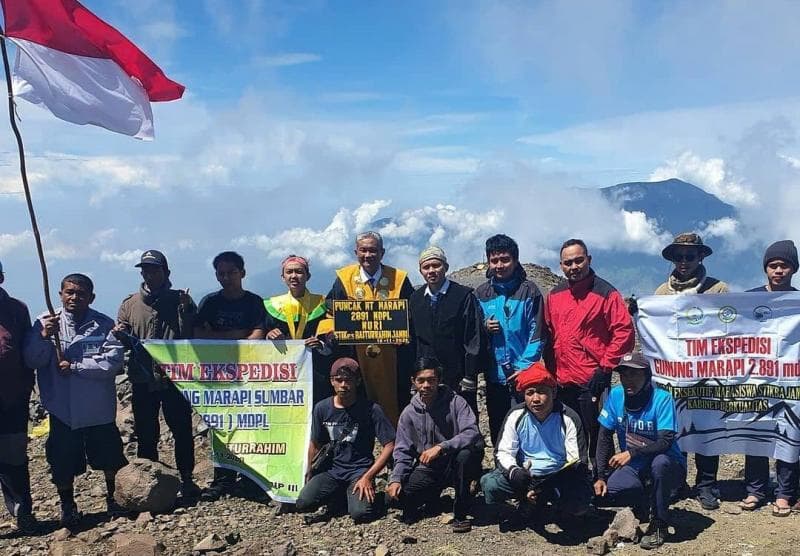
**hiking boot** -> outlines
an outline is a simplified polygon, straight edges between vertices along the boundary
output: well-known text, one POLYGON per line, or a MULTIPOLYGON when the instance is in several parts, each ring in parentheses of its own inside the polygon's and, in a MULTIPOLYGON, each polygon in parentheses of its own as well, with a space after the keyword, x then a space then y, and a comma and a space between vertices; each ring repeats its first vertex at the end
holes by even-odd
POLYGON ((74 502, 66 504, 62 504, 61 506, 59 523, 61 527, 71 529, 78 525, 82 516, 78 509, 76 504, 74 502))
POLYGON ((703 489, 698 492, 697 499, 703 509, 711 511, 716 510, 720 508, 720 501, 712 490, 708 489, 703 489))
POLYGON ((472 526, 470 520, 466 519, 461 520, 455 519, 451 525, 453 533, 466 533, 471 531, 472 526))
POLYGON ((224 495, 230 493, 234 485, 233 481, 227 480, 213 480, 211 484, 207 488, 203 490, 200 496, 200 499, 207 502, 216 501, 224 495))
POLYGON ((202 491, 199 486, 195 483, 190 475, 181 479, 182 481, 180 489, 181 495, 183 498, 192 499, 196 499, 201 495, 202 491))
POLYGON ((640 548, 647 550, 658 548, 664 544, 668 531, 667 523, 662 520, 654 518, 649 525, 647 531, 640 541, 640 548))
POLYGON ((123 507, 118 504, 112 496, 108 496, 106 499, 107 514, 114 516, 118 516, 126 514, 127 512, 123 507))
POLYGON ((39 523, 33 514, 29 513, 18 514, 16 521, 16 528, 19 533, 25 536, 35 535, 38 531, 39 523))

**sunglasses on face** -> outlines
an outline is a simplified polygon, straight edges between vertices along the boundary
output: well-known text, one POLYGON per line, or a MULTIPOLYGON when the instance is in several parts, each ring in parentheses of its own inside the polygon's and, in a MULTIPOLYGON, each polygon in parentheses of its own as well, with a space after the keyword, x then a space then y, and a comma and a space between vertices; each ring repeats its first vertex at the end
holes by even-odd
POLYGON ((698 255, 694 253, 676 253, 673 257, 673 262, 693 262, 698 259, 698 255))

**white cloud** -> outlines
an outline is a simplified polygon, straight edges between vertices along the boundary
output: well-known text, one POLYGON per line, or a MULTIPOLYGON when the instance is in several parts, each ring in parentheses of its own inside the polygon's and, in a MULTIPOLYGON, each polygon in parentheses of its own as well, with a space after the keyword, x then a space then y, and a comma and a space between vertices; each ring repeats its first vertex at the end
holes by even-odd
POLYGON ((410 149, 397 153, 392 163, 392 169, 411 174, 473 174, 478 168, 480 164, 480 159, 476 157, 464 156, 442 156, 442 154, 449 154, 450 149, 438 147, 431 148, 410 149))
POLYGON ((304 64, 321 61, 322 57, 319 54, 299 52, 289 52, 267 55, 257 56, 253 58, 253 64, 262 67, 283 67, 304 64))
POLYGON ((631 250, 640 251, 651 254, 659 254, 664 246, 670 242, 672 238, 669 233, 661 230, 660 229, 655 219, 649 218, 644 212, 636 211, 631 212, 624 210, 619 210, 623 220, 625 234, 622 237, 623 241, 621 247, 628 246, 631 250))
POLYGON ((112 263, 125 269, 135 271, 135 265, 140 259, 142 251, 141 249, 132 249, 119 252, 108 250, 103 250, 100 254, 100 261, 112 263))
POLYGON ((27 245, 30 241, 32 244, 33 237, 32 233, 28 231, 24 231, 16 234, 10 233, 4 233, 0 234, 0 255, 4 255, 21 247, 27 245))
POLYGON ((672 178, 678 178, 696 185, 724 201, 736 206, 749 205, 754 205, 758 203, 758 194, 731 174, 723 159, 719 158, 704 159, 689 151, 681 153, 677 158, 669 160, 663 165, 653 171, 648 180, 653 181, 660 181, 672 178))
POLYGON ((357 233, 371 229, 382 234, 387 252, 387 262, 408 269, 414 269, 419 251, 430 244, 438 244, 447 250, 451 265, 474 263, 476 247, 480 251, 480 244, 486 236, 499 226, 503 213, 495 210, 479 213, 457 208, 452 205, 427 206, 406 210, 389 218, 376 221, 381 211, 389 206, 389 201, 378 200, 362 204, 353 210, 343 208, 338 211, 327 225, 319 229, 305 227, 289 229, 274 235, 242 236, 233 241, 234 246, 254 246, 263 251, 272 259, 280 259, 293 252, 308 257, 321 266, 332 268, 351 262, 354 237, 357 233))
POLYGON ((151 41, 175 41, 188 35, 187 30, 183 28, 174 21, 163 20, 154 22, 141 26, 144 33, 151 41))

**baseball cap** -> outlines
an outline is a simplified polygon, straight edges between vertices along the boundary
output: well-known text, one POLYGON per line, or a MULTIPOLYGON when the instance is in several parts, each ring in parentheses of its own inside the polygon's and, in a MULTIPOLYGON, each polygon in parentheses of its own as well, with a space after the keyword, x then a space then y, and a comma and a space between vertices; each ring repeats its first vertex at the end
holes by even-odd
POLYGON ((353 358, 343 357, 336 360, 333 364, 330 371, 330 377, 334 377, 342 375, 354 377, 360 376, 360 371, 358 363, 353 358))
POLYGON ((161 266, 168 269, 167 259, 162 252, 155 250, 147 250, 142 253, 141 258, 139 263, 134 266, 138 267, 142 267, 144 265, 154 265, 161 266))
POLYGON ((615 370, 619 371, 621 368, 644 369, 649 369, 650 367, 648 362, 644 356, 639 352, 631 352, 622 357, 615 370))

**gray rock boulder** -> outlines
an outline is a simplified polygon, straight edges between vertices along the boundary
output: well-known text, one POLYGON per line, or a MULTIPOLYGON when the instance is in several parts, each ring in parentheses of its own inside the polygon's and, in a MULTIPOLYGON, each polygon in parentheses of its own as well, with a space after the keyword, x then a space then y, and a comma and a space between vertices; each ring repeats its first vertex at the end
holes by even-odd
POLYGON ((160 463, 141 458, 135 458, 118 472, 116 476, 114 497, 117 503, 127 511, 138 512, 165 513, 174 507, 181 482, 178 472, 160 463))

